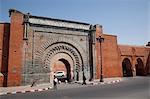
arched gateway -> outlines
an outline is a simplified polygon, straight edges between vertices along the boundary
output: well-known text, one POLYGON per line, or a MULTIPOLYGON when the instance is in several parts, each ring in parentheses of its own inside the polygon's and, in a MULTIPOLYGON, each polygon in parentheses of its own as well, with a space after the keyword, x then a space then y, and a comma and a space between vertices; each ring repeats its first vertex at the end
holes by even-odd
POLYGON ((122 63, 123 76, 126 77, 132 77, 133 75, 132 70, 132 66, 130 60, 127 58, 125 58, 122 63))
POLYGON ((48 18, 26 15, 26 19, 27 23, 25 23, 25 27, 26 26, 24 35, 26 40, 28 44, 26 49, 24 52, 25 55, 24 60, 23 74, 22 72, 23 77, 22 81, 25 85, 31 83, 33 79, 34 80, 37 79, 38 83, 48 83, 53 81, 54 73, 54 72, 59 71, 65 71, 67 75, 67 79, 70 80, 81 80, 83 79, 83 75, 85 74, 88 80, 90 74, 89 65, 89 40, 88 35, 89 37, 89 32, 90 24, 64 20, 48 18))
MULTIPOLYGON (((24 80, 25 84, 27 83, 31 83, 32 81, 30 80, 36 80, 37 78, 38 83, 47 82, 51 81, 50 82, 52 83, 54 75, 54 71, 55 73, 58 70, 62 71, 62 70, 66 72, 68 81, 73 80, 82 80, 83 76, 83 75, 86 70, 84 63, 87 62, 84 60, 83 62, 83 57, 87 56, 86 55, 84 52, 84 50, 79 45, 74 42, 74 43, 69 43, 74 41, 66 40, 65 38, 59 37, 61 38, 56 38, 54 39, 52 38, 43 43, 41 46, 37 46, 38 48, 34 51, 35 53, 33 59, 33 66, 31 67, 30 68, 28 75, 25 76, 24 80), (25 79, 27 78, 31 78, 29 80, 25 79), (57 69, 56 67, 57 64, 57 69), (82 52, 82 56, 81 54, 82 52), (64 66, 61 66, 62 65, 64 66)), ((26 70, 25 72, 27 72, 26 70)))
POLYGON ((137 59, 137 64, 135 65, 136 69, 136 75, 139 76, 144 76, 145 74, 143 73, 145 73, 144 69, 144 65, 142 59, 140 58, 137 59))
POLYGON ((44 67, 50 67, 51 76, 53 76, 54 68, 53 66, 55 62, 59 60, 60 61, 64 63, 66 68, 67 74, 67 78, 70 79, 79 80, 79 72, 83 72, 82 70, 83 66, 82 68, 83 64, 83 60, 81 55, 79 51, 72 45, 68 43, 64 42, 59 42, 52 44, 46 49, 45 50, 43 55, 42 60, 44 64, 44 67))

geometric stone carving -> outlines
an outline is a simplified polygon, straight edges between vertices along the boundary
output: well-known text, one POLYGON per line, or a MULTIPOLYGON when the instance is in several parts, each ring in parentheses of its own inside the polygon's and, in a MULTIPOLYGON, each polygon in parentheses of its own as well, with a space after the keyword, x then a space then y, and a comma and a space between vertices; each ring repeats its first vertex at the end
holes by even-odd
POLYGON ((47 54, 43 55, 43 57, 44 61, 43 59, 44 64, 46 67, 50 65, 51 59, 53 56, 59 53, 64 53, 69 55, 73 60, 75 64, 74 65, 76 66, 76 70, 79 71, 80 70, 83 63, 81 62, 83 61, 82 58, 77 50, 71 46, 67 44, 63 43, 57 43, 59 44, 55 44, 51 46, 47 49, 47 52, 44 52, 47 54))

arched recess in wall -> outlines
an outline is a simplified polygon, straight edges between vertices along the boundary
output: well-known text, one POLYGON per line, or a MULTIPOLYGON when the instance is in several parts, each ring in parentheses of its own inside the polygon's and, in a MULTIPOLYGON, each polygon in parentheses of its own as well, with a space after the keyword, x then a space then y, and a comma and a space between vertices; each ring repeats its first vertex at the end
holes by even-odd
POLYGON ((135 64, 136 70, 136 75, 139 76, 144 76, 145 74, 144 66, 143 62, 141 58, 139 58, 136 60, 137 62, 136 66, 135 64))
MULTIPOLYGON (((45 49, 41 59, 42 59, 42 61, 44 65, 44 67, 51 67, 49 68, 51 73, 52 71, 53 73, 52 63, 56 60, 53 57, 57 56, 55 55, 60 55, 59 59, 58 60, 63 62, 66 66, 67 65, 69 64, 71 67, 72 65, 72 67, 74 74, 73 73, 74 77, 73 77, 74 79, 75 80, 79 80, 79 75, 81 75, 81 72, 85 71, 82 69, 84 68, 82 55, 81 54, 76 47, 71 44, 64 42, 57 42, 55 43, 54 43, 50 45, 45 49), (62 57, 61 54, 63 54, 69 57, 71 57, 69 58, 73 61, 69 63, 69 60, 68 62, 67 57, 65 60, 65 57, 62 57), (71 63, 73 64, 70 64, 71 63)), ((68 70, 67 75, 70 80, 70 70, 67 66, 66 69, 68 70)))
POLYGON ((126 58, 122 61, 122 65, 123 77, 132 77, 133 75, 132 70, 132 66, 130 60, 131 59, 126 58))

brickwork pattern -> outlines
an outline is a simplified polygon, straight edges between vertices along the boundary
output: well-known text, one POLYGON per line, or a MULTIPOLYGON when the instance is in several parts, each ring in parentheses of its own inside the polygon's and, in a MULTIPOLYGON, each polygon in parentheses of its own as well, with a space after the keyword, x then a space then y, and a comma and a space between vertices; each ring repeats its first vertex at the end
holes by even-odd
POLYGON ((17 11, 13 10, 10 11, 11 16, 10 27, 10 35, 9 50, 9 54, 8 69, 8 74, 7 85, 10 86, 17 86, 21 85, 21 76, 22 68, 23 62, 22 64, 23 56, 23 36, 24 28, 23 21, 24 15, 21 13, 17 11))
POLYGON ((10 24, 8 23, 1 23, 0 26, 0 72, 1 78, 0 76, 1 81, 0 82, 0 86, 7 86, 7 78, 8 66, 8 62, 9 48, 9 43, 10 29, 10 24))

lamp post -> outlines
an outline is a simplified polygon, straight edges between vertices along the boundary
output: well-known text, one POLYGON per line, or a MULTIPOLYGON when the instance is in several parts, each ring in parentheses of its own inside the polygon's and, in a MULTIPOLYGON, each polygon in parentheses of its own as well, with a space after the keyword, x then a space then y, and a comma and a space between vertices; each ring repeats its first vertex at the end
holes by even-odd
POLYGON ((100 56, 101 60, 100 71, 100 82, 104 82, 103 78, 103 74, 102 61, 102 48, 101 43, 104 42, 104 38, 100 36, 99 37, 95 39, 99 42, 100 46, 100 56))

